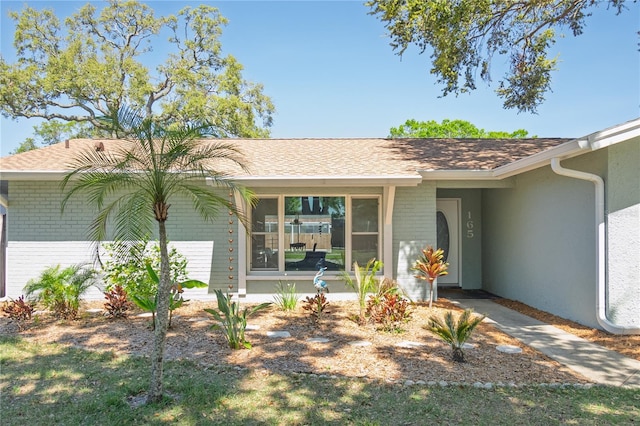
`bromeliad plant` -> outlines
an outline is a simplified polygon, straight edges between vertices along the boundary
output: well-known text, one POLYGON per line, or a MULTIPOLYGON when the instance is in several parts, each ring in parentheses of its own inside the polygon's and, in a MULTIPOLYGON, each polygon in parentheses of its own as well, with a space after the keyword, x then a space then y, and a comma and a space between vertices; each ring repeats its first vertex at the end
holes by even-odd
POLYGON ((381 261, 374 259, 370 259, 364 267, 360 267, 358 262, 354 262, 353 267, 355 280, 351 276, 347 271, 342 271, 341 276, 347 286, 352 288, 355 292, 357 296, 359 305, 359 310, 358 323, 362 325, 366 324, 366 299, 368 294, 374 292, 379 284, 375 274, 382 268, 383 264, 381 261))
POLYGON ((472 317, 473 310, 467 309, 459 315, 457 321, 454 317, 452 311, 448 311, 444 316, 444 319, 437 316, 431 316, 429 324, 426 328, 439 337, 446 343, 450 345, 452 349, 452 357, 455 362, 465 362, 463 346, 470 336, 475 328, 484 320, 485 316, 478 316, 472 317))
POLYGON ((444 261, 444 250, 439 248, 434 250, 432 246, 427 246, 427 248, 423 249, 421 257, 415 262, 412 270, 417 272, 415 276, 417 278, 427 281, 429 285, 429 308, 432 308, 433 296, 433 289, 434 281, 440 276, 447 275, 449 271, 447 271, 449 264, 444 261))
POLYGON ((219 289, 214 291, 217 299, 218 310, 212 309, 204 309, 207 313, 211 314, 217 323, 212 326, 213 329, 221 329, 225 332, 225 337, 231 349, 243 349, 241 348, 251 349, 252 345, 245 338, 245 332, 247 324, 247 318, 258 311, 269 307, 271 302, 262 303, 251 308, 247 307, 241 312, 239 302, 232 301, 232 297, 228 292, 226 295, 219 289))

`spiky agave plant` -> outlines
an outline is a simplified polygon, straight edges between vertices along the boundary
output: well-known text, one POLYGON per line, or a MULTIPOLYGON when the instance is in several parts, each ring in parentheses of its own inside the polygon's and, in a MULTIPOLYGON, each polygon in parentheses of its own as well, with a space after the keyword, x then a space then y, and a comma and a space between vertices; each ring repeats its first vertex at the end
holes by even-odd
POLYGON ((433 285, 435 280, 440 276, 447 275, 449 271, 447 271, 449 264, 444 261, 444 250, 439 248, 434 250, 433 246, 427 246, 427 248, 423 249, 421 257, 415 262, 412 270, 417 271, 416 278, 427 281, 429 285, 429 307, 432 308, 433 296, 433 285))
POLYGON ((476 326, 480 324, 485 317, 483 315, 472 317, 473 309, 468 309, 463 312, 455 319, 452 311, 448 311, 443 318, 436 316, 431 317, 427 329, 441 338, 446 343, 450 345, 453 351, 452 356, 454 361, 459 362, 465 362, 463 347, 464 343, 468 340, 476 326))

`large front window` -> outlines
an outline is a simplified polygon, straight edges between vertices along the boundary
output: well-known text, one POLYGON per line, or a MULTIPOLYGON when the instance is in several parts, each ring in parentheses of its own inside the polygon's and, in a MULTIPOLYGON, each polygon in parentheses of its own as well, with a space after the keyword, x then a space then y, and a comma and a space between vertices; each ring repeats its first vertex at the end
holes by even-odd
POLYGON ((379 258, 379 197, 350 198, 342 196, 309 196, 263 197, 252 210, 251 270, 300 271, 315 271, 324 266, 330 271, 346 270, 345 266, 355 261, 365 263, 372 258, 379 258))

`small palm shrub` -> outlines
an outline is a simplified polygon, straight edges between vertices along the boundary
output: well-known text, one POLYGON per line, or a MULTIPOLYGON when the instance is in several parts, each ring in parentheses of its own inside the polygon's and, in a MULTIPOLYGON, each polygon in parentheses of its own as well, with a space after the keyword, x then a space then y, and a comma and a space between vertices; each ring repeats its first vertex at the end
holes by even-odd
POLYGON ((96 284, 96 271, 81 265, 73 265, 63 269, 59 264, 45 269, 41 274, 39 278, 30 280, 24 288, 27 297, 38 303, 42 303, 46 308, 52 311, 57 318, 66 319, 75 319, 77 316, 81 297, 91 286, 96 284))
POLYGON ((324 315, 329 313, 327 309, 329 303, 324 293, 319 292, 313 297, 306 297, 303 305, 303 309, 307 311, 311 314, 314 319, 316 323, 320 323, 324 315))
POLYGON ((245 332, 247 324, 247 318, 258 311, 269 307, 271 303, 263 303, 250 308, 246 307, 241 313, 239 302, 232 301, 231 297, 227 292, 226 296, 220 289, 215 290, 217 300, 218 310, 212 309, 205 309, 205 311, 213 316, 214 320, 218 322, 211 327, 214 329, 220 329, 224 331, 225 338, 231 349, 240 349, 244 348, 251 349, 251 343, 245 339, 245 332))
POLYGON ((24 323, 29 320, 30 320, 35 309, 32 303, 25 300, 24 296, 20 296, 17 300, 11 300, 7 301, 3 304, 2 311, 8 315, 10 319, 16 321, 20 330, 24 329, 24 323))
POLYGON ((283 311, 295 311, 300 297, 298 295, 296 291, 296 287, 295 283, 288 283, 285 285, 280 281, 276 287, 276 293, 274 297, 275 304, 283 311))
POLYGON ((459 315, 456 321, 451 310, 444 315, 444 319, 437 316, 431 316, 429 325, 426 328, 439 337, 446 343, 450 345, 452 349, 452 357, 455 362, 465 362, 463 349, 463 345, 471 335, 473 331, 483 320, 485 316, 478 316, 472 317, 473 310, 467 309, 459 315))
POLYGON ((129 310, 133 308, 133 303, 129 301, 127 293, 122 286, 117 285, 104 293, 106 301, 104 304, 105 311, 105 316, 111 319, 126 318, 129 310))
POLYGON ((341 276, 347 286, 352 288, 355 292, 357 296, 359 307, 358 323, 362 325, 366 324, 366 299, 368 294, 374 292, 378 284, 378 281, 375 275, 381 269, 383 265, 381 261, 374 259, 370 259, 364 267, 359 266, 357 262, 353 263, 354 278, 351 278, 350 274, 346 271, 341 272, 341 276))

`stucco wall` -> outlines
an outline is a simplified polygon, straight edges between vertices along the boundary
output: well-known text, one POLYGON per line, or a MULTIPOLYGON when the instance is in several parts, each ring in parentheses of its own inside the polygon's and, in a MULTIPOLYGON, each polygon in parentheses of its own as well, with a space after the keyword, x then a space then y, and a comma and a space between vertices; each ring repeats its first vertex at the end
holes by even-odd
MULTIPOLYGON (((516 176, 514 188, 483 190, 483 288, 498 295, 523 302, 532 306, 593 327, 597 327, 595 311, 596 289, 595 264, 596 259, 595 242, 595 224, 594 187, 592 183, 555 175, 549 166, 516 176)), ((602 150, 563 162, 563 166, 606 176, 607 152, 602 150)))
POLYGON ((480 189, 438 189, 437 194, 438 198, 461 198, 461 210, 460 214, 461 228, 461 236, 460 259, 461 263, 460 284, 461 288, 466 289, 478 289, 482 288, 482 193, 480 189))
MULTIPOLYGON (((66 207, 64 214, 60 212, 61 193, 57 182, 11 181, 9 189, 9 207, 7 217, 7 297, 19 297, 28 280, 37 277, 44 268, 57 264, 67 266, 71 264, 91 262, 93 258, 91 246, 86 237, 88 228, 95 215, 95 209, 80 197, 73 198, 66 207)), ((191 278, 210 282, 212 288, 226 288, 229 262, 226 254, 228 229, 226 212, 222 212, 215 224, 204 223, 186 200, 175 200, 170 208, 167 229, 169 240, 189 261, 188 270, 191 278), (214 256, 214 241, 224 241, 214 256)), ((88 294, 87 298, 102 298, 100 292, 96 290, 88 294)), ((189 290, 197 293, 204 290, 189 290)))
POLYGON ((617 144, 609 148, 607 190, 606 195, 607 213, 607 245, 608 249, 607 266, 608 293, 607 302, 607 317, 615 324, 640 327, 640 137, 633 141, 617 144))
POLYGON ((396 266, 394 277, 414 301, 426 299, 426 287, 423 281, 417 280, 410 269, 422 250, 427 244, 436 245, 436 187, 434 182, 426 182, 415 187, 397 188, 393 216, 393 232, 394 236, 393 247, 394 257, 393 261, 396 266))

